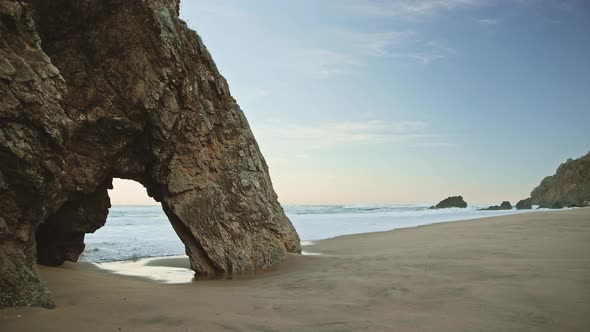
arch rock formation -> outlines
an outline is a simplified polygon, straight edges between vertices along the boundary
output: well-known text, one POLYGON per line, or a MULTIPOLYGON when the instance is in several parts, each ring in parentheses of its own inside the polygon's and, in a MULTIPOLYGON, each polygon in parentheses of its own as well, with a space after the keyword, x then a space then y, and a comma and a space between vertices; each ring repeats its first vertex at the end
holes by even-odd
POLYGON ((183 241, 193 269, 199 274, 246 271, 265 268, 284 260, 288 252, 301 252, 299 238, 279 203, 273 189, 266 164, 242 111, 230 94, 227 82, 220 74, 202 41, 179 17, 179 0, 0 0, 0 307, 19 306, 54 306, 51 295, 38 272, 37 263, 56 266, 66 261, 76 261, 84 248, 84 235, 104 225, 110 204, 107 191, 115 177, 136 180, 147 188, 148 194, 161 204, 179 238, 183 241))

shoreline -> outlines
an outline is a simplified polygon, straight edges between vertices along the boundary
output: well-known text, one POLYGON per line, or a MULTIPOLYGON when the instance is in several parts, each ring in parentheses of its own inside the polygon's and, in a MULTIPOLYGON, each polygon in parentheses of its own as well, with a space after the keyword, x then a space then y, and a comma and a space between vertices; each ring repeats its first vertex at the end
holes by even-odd
POLYGON ((292 255, 277 267, 253 277, 234 280, 210 280, 179 284, 166 284, 136 277, 123 276, 100 270, 89 263, 70 263, 58 268, 40 267, 41 273, 55 296, 57 308, 53 310, 37 308, 13 308, 0 310, 0 331, 27 331, 135 330, 150 331, 173 330, 185 331, 250 330, 286 331, 293 330, 348 331, 360 330, 383 331, 497 331, 501 330, 562 331, 583 331, 590 323, 587 309, 590 305, 590 256, 590 208, 580 208, 564 211, 519 214, 442 223, 388 231, 341 236, 316 242, 312 249, 325 254, 318 256, 292 255))
MULTIPOLYGON (((426 227, 442 224, 453 223, 467 222, 478 221, 483 219, 498 218, 507 217, 517 215, 524 215, 536 213, 555 213, 568 211, 578 209, 590 209, 590 207, 571 207, 573 208, 551 209, 544 209, 539 211, 539 209, 533 209, 530 211, 525 211, 517 213, 499 215, 481 216, 473 218, 462 219, 443 221, 438 221, 426 224, 404 227, 399 227, 391 230, 375 231, 360 233, 355 233, 339 235, 333 237, 316 240, 302 241, 302 246, 309 247, 314 246, 318 242, 344 238, 351 236, 362 235, 367 235, 391 232, 417 228, 426 227), (310 242, 307 244, 303 245, 303 242, 310 242)), ((498 211, 489 211, 492 212, 500 212, 498 211)))
MULTIPOLYGON (((363 232, 356 232, 338 235, 324 238, 309 240, 301 240, 302 247, 308 247, 317 242, 352 235, 356 235, 376 233, 387 232, 403 229, 420 227, 452 222, 457 222, 499 217, 524 214, 532 213, 555 212, 565 211, 583 208, 585 207, 575 207, 573 208, 565 207, 561 209, 551 209, 545 208, 541 209, 537 208, 524 210, 516 210, 518 209, 507 210, 485 211, 494 214, 492 215, 485 215, 474 217, 469 217, 465 219, 453 219, 449 220, 435 221, 423 224, 407 226, 402 226, 391 229, 373 231, 363 232), (507 213, 508 211, 512 211, 512 213, 507 213)), ((185 254, 170 254, 172 255, 136 257, 122 260, 102 261, 93 261, 84 259, 80 259, 79 262, 86 262, 96 264, 104 264, 124 262, 135 262, 143 260, 161 259, 173 257, 182 256, 185 254)), ((315 253, 301 253, 304 255, 315 255, 315 253)), ((136 206, 134 205, 118 205, 121 206, 136 206)))
MULTIPOLYGON (((479 211, 474 205, 464 209, 456 208, 433 210, 423 206, 379 206, 366 211, 366 207, 361 208, 343 209, 299 207, 296 213, 287 213, 302 240, 315 241, 341 235, 383 231, 420 225, 492 216, 523 213, 539 212, 544 210, 479 211)), ((145 210, 128 210, 124 207, 113 208, 104 227, 93 234, 89 234, 85 237, 86 249, 79 259, 83 261, 100 262, 131 260, 148 257, 157 257, 173 255, 181 255, 185 253, 184 245, 178 239, 165 215, 158 206, 145 210), (146 231, 146 245, 139 244, 136 239, 137 233, 146 231)))
MULTIPOLYGON (((268 269, 260 271, 256 273, 237 273, 233 274, 229 273, 213 277, 205 276, 201 277, 195 276, 193 272, 190 268, 190 262, 187 255, 170 255, 168 256, 156 256, 116 261, 99 262, 81 261, 95 265, 98 268, 108 272, 126 276, 143 278, 162 283, 189 283, 194 281, 216 279, 222 280, 231 279, 249 278, 258 273, 263 273, 268 269)), ((426 224, 404 227, 400 227, 388 230, 358 233, 345 234, 323 239, 313 240, 305 240, 301 241, 302 247, 302 256, 316 256, 325 255, 325 253, 312 251, 308 250, 315 247, 321 242, 334 239, 345 238, 349 236, 366 235, 397 231, 416 228, 425 227, 441 224, 460 222, 470 222, 490 218, 537 213, 550 212, 563 212, 580 208, 564 208, 557 210, 545 209, 541 210, 535 209, 528 211, 520 210, 521 212, 502 215, 480 216, 473 218, 443 221, 439 221, 426 224)))

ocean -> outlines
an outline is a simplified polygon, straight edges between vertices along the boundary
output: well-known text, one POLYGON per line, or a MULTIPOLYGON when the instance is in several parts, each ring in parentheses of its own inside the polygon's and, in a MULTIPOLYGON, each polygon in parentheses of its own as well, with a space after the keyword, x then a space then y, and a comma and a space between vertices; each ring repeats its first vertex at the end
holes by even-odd
MULTIPOLYGON (((383 231, 444 222, 545 210, 546 209, 531 210, 479 211, 479 209, 490 205, 473 205, 464 209, 456 208, 433 210, 428 209, 429 205, 284 205, 285 212, 294 225, 304 245, 311 242, 341 235, 383 231)), ((175 256, 184 254, 184 246, 173 230, 160 205, 140 206, 124 206, 120 205, 111 207, 105 226, 93 233, 86 235, 86 248, 80 259, 97 263, 106 262, 136 260, 149 257, 175 256)))

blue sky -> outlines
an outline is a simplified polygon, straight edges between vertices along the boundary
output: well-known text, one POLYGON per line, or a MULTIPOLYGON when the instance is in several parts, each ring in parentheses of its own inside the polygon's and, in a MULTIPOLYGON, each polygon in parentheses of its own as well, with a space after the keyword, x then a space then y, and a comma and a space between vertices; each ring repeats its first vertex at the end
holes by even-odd
POLYGON ((590 3, 585 1, 449 0, 397 1, 336 0, 269 1, 192 0, 181 3, 181 17, 200 34, 246 115, 267 161, 279 200, 285 204, 406 203, 435 202, 451 194, 461 194, 471 203, 497 203, 526 197, 544 176, 552 174, 560 163, 570 157, 578 157, 590 151, 590 3))

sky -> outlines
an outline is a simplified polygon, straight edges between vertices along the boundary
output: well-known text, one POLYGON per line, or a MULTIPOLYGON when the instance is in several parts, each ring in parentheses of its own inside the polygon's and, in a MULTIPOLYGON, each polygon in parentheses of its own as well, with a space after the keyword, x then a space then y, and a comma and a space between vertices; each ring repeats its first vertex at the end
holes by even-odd
MULTIPOLYGON (((582 0, 414 0, 300 0, 296 1, 278 0, 186 0, 181 3, 181 18, 200 35, 248 120, 269 167, 274 187, 282 204, 393 204, 434 203, 450 195, 462 195, 468 203, 494 203, 525 198, 543 177, 553 174, 558 165, 568 158, 576 158, 590 151, 590 2, 582 0)), ((114 204, 154 204, 139 184, 117 179, 110 195, 114 204)))

